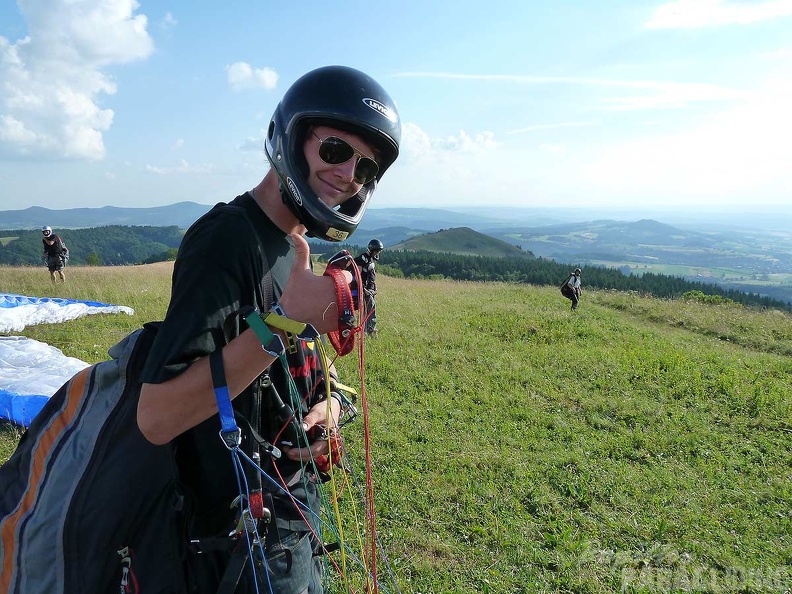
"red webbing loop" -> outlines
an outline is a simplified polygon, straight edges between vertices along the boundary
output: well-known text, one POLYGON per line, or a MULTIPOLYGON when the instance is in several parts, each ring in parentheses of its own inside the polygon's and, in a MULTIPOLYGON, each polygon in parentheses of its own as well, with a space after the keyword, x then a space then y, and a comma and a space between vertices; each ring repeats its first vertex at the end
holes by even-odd
POLYGON ((343 468, 342 455, 342 442, 340 436, 337 432, 332 432, 328 438, 330 453, 329 455, 322 455, 314 458, 314 462, 319 472, 328 473, 331 465, 331 459, 333 465, 343 468))
POLYGON ((332 278, 335 285, 337 306, 339 319, 338 324, 338 329, 328 333, 328 339, 339 356, 345 356, 353 350, 355 345, 355 333, 361 330, 356 321, 355 311, 357 311, 349 284, 347 283, 343 273, 344 268, 338 263, 345 263, 349 265, 352 261, 351 254, 342 252, 342 257, 335 256, 328 264, 323 274, 332 278))
POLYGON ((262 493, 261 491, 255 491, 250 494, 249 499, 249 505, 252 517, 256 519, 260 519, 265 517, 265 510, 262 493))

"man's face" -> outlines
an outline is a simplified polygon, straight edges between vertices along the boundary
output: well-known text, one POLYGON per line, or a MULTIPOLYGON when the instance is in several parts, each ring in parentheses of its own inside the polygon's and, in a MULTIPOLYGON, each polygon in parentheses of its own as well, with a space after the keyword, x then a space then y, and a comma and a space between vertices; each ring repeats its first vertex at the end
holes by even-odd
POLYGON ((355 181, 355 172, 360 158, 367 158, 377 161, 373 147, 357 135, 327 126, 318 126, 308 133, 304 147, 304 153, 309 169, 308 183, 311 188, 328 207, 333 208, 343 203, 351 197, 359 192, 363 184, 355 181), (347 161, 336 164, 329 164, 320 157, 319 150, 322 141, 329 137, 336 137, 349 144, 355 151, 347 161))

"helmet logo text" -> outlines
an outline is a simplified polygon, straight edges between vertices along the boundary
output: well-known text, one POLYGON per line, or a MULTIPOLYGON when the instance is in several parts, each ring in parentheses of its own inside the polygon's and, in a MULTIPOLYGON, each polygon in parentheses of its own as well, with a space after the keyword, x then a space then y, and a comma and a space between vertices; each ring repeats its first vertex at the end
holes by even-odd
POLYGON ((302 206, 303 204, 301 196, 294 181, 289 177, 287 177, 286 181, 288 188, 295 200, 298 205, 302 206))
POLYGON ((394 122, 396 121, 396 114, 389 107, 374 99, 368 98, 363 99, 364 104, 389 120, 389 121, 394 122))

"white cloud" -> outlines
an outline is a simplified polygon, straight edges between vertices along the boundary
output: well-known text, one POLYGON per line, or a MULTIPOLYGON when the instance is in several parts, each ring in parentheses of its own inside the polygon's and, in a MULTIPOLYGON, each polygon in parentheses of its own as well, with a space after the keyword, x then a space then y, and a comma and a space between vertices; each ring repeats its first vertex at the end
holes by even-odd
POLYGON ((175 18, 171 12, 166 12, 166 13, 161 22, 160 27, 165 30, 170 29, 178 25, 178 21, 175 18))
POLYGON ((786 48, 760 54, 765 58, 773 60, 792 61, 792 48, 786 48))
POLYGON ((688 199, 716 199, 721 203, 747 197, 754 202, 786 200, 792 191, 792 147, 788 140, 792 135, 792 114, 788 107, 792 102, 792 84, 788 79, 768 82, 763 89, 731 109, 715 114, 693 127, 674 133, 661 134, 616 146, 601 152, 583 171, 583 175, 595 186, 608 192, 623 195, 662 197, 674 201, 688 199))
POLYGON ((697 103, 707 103, 736 100, 745 96, 743 92, 704 83, 681 83, 637 82, 632 86, 636 89, 650 91, 650 93, 645 95, 624 97, 613 97, 604 99, 605 109, 612 110, 676 109, 697 103))
POLYGON ((430 155, 432 151, 432 142, 430 137, 417 125, 406 121, 402 126, 402 134, 400 146, 400 159, 410 158, 421 159, 430 155))
POLYGON ((407 122, 403 124, 399 159, 387 175, 375 199, 376 206, 413 206, 430 207, 466 203, 474 204, 496 191, 503 180, 503 187, 516 183, 525 170, 513 164, 513 159, 520 159, 494 137, 492 132, 486 131, 474 134, 461 130, 457 134, 442 138, 433 138, 414 123, 407 122))
POLYGON ((661 5, 656 8, 645 27, 651 29, 702 28, 735 24, 744 25, 792 15, 792 0, 777 0, 747 3, 729 2, 725 0, 676 0, 661 5))
POLYGON ((184 144, 184 140, 180 138, 179 137, 171 146, 171 150, 173 151, 177 151, 182 148, 184 144))
POLYGON ((232 89, 236 91, 257 88, 262 88, 266 90, 272 90, 276 87, 279 77, 278 73, 273 68, 265 67, 260 69, 254 68, 246 62, 239 61, 229 65, 226 68, 228 82, 232 89))
POLYGON ((629 90, 637 94, 602 99, 601 103, 604 110, 676 109, 688 106, 692 104, 731 101, 744 97, 745 93, 728 88, 706 83, 686 83, 646 80, 625 80, 583 77, 506 75, 476 75, 441 72, 403 72, 394 76, 402 77, 449 79, 491 82, 507 82, 516 84, 579 85, 629 90))
POLYGON ((478 133, 474 136, 470 136, 466 131, 460 130, 458 136, 453 135, 449 136, 444 139, 437 139, 432 142, 437 149, 457 152, 476 153, 494 148, 498 145, 494 138, 494 133, 487 131, 478 133))
POLYGON ((553 124, 540 124, 527 126, 512 130, 508 132, 509 135, 529 133, 537 131, 573 127, 585 127, 596 126, 601 123, 597 121, 584 121, 582 122, 565 122, 553 124))
POLYGON ((169 167, 165 167, 155 166, 147 164, 145 167, 145 172, 160 175, 172 175, 195 174, 202 174, 213 173, 215 169, 214 165, 210 163, 200 164, 191 164, 185 160, 180 160, 177 166, 169 167))
POLYGON ((266 131, 262 129, 260 136, 256 137, 249 137, 244 140, 237 148, 241 151, 252 152, 262 152, 264 147, 266 131))
POLYGON ((410 123, 404 123, 402 127, 402 137, 400 149, 400 153, 403 157, 415 159, 436 158, 444 153, 461 153, 474 154, 491 150, 501 144, 494 139, 494 133, 487 131, 480 132, 473 136, 461 129, 457 135, 451 135, 444 138, 432 138, 417 125, 410 123))
POLYGON ((28 24, 28 35, 14 43, 0 36, 0 81, 4 87, 0 107, 0 136, 3 140, 3 155, 52 158, 101 159, 104 155, 103 133, 112 125, 114 111, 98 106, 99 96, 115 94, 117 85, 101 70, 108 66, 146 58, 153 52, 153 42, 146 31, 147 17, 133 14, 139 5, 133 0, 105 0, 101 3, 69 0, 49 0, 45 2, 19 0, 19 6, 28 24))
POLYGON ((549 143, 544 143, 539 146, 539 150, 545 152, 556 154, 561 154, 565 153, 565 148, 560 145, 549 143))

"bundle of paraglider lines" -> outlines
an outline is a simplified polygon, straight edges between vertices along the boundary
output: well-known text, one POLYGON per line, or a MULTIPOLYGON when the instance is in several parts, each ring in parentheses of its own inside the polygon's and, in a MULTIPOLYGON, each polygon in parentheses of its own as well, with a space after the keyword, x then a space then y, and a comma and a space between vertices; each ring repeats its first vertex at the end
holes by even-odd
MULTIPOLYGON (((327 335, 339 356, 355 351, 355 334, 361 334, 357 347, 360 393, 334 380, 323 382, 328 419, 332 417, 331 404, 333 398, 341 403, 342 414, 337 426, 310 437, 328 440, 328 454, 301 461, 325 481, 319 486, 322 502, 319 515, 290 494, 285 481, 273 464, 273 477, 262 469, 260 460, 247 455, 240 447, 241 442, 228 395, 215 387, 222 428, 221 435, 230 452, 236 473, 239 495, 240 520, 237 529, 237 537, 245 539, 249 559, 264 559, 265 530, 258 520, 268 512, 262 506, 260 485, 250 485, 251 468, 258 484, 258 477, 270 484, 270 488, 289 497, 309 527, 314 527, 316 541, 322 545, 325 570, 325 592, 370 593, 400 593, 386 554, 377 535, 368 405, 365 388, 363 331, 366 312, 362 312, 346 284, 336 277, 339 301, 340 329, 327 335), (362 416, 364 481, 358 480, 352 459, 339 429, 362 416), (358 395, 361 415, 355 405, 358 395)), ((303 428, 301 397, 289 372, 285 355, 280 355, 279 360, 289 381, 290 418, 286 419, 281 434, 292 426, 299 432, 298 441, 307 445, 310 441, 303 428)), ((346 252, 341 258, 332 257, 325 274, 331 276, 342 267, 353 273, 352 287, 361 287, 360 271, 346 252)), ((330 361, 323 343, 308 325, 309 331, 295 334, 296 340, 315 340, 324 378, 331 378, 330 361)), ((253 571, 267 571, 256 563, 250 563, 253 571)), ((255 582, 268 584, 268 578, 260 576, 255 582)), ((280 434, 274 439, 277 444, 280 434)))

